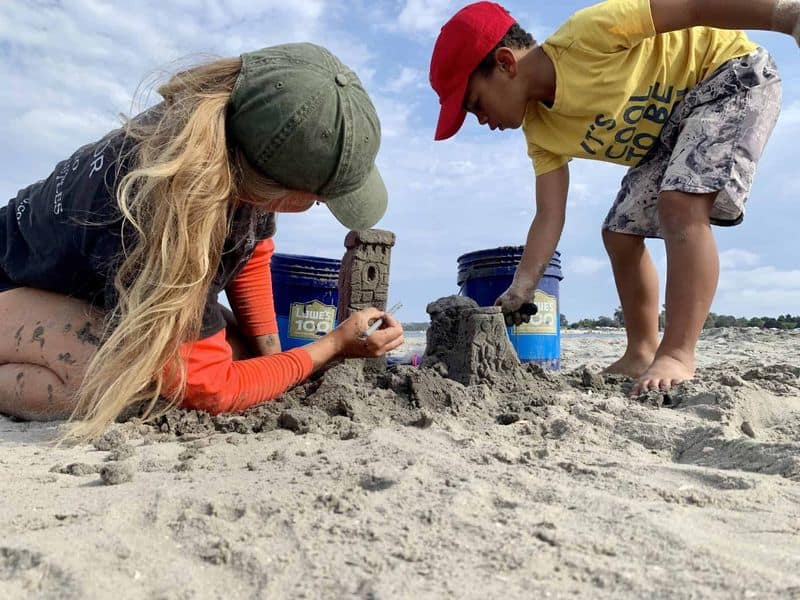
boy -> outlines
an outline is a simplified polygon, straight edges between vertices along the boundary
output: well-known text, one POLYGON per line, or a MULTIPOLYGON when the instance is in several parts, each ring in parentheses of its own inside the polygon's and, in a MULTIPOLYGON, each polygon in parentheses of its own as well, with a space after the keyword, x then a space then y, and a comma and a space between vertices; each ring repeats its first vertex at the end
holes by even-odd
POLYGON ((715 293, 719 272, 719 259, 710 225, 736 225, 742 221, 755 167, 780 111, 781 81, 770 55, 749 40, 739 28, 771 30, 792 34, 800 45, 800 0, 610 0, 577 12, 540 46, 500 5, 483 1, 465 7, 443 26, 433 51, 429 78, 442 103, 435 139, 447 139, 457 132, 469 111, 492 130, 523 127, 536 175, 536 214, 529 231, 524 253, 510 287, 495 302, 519 324, 521 304, 528 302, 557 245, 563 228, 569 183, 567 162, 575 156, 629 165, 619 193, 603 225, 603 236, 624 313, 628 342, 625 354, 606 370, 636 378, 631 397, 652 389, 667 389, 694 376, 695 347, 715 293), (666 329, 658 344, 658 284, 656 270, 643 242, 647 237, 663 237, 667 251, 666 329))

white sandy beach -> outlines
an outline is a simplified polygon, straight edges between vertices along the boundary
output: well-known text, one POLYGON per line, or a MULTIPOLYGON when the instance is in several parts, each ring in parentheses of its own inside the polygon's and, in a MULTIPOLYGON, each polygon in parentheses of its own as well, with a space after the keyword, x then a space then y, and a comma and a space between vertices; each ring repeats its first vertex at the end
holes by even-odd
POLYGON ((607 598, 800 598, 800 332, 711 330, 700 340, 698 378, 669 394, 637 403, 626 398, 627 381, 599 376, 599 370, 622 353, 625 339, 619 335, 563 335, 563 369, 558 375, 535 375, 527 389, 485 385, 465 387, 451 380, 426 378, 418 369, 401 365, 376 378, 346 363, 271 404, 244 416, 214 419, 175 411, 158 428, 130 423, 116 425, 99 446, 51 447, 58 425, 0 421, 0 598, 607 598))

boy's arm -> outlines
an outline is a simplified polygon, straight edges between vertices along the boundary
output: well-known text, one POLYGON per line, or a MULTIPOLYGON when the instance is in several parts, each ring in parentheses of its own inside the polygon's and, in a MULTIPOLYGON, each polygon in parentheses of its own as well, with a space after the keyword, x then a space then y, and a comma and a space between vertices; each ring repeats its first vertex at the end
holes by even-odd
POLYGON ((532 300, 536 286, 547 268, 555 251, 562 232, 565 220, 566 204, 569 185, 569 175, 568 164, 536 178, 536 214, 528 233, 525 249, 511 285, 496 301, 496 305, 502 307, 503 313, 511 315, 517 324, 523 321, 518 309, 532 300))
POLYGON ((657 32, 661 33, 698 26, 703 26, 730 29, 752 29, 782 32, 794 36, 800 45, 800 0, 650 0, 653 23, 657 32))

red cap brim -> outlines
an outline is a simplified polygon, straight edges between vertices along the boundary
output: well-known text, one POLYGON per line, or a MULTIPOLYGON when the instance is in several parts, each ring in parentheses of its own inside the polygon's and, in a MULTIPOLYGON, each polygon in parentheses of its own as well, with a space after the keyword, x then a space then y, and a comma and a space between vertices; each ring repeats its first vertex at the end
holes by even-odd
POLYGON ((438 141, 444 140, 449 138, 456 134, 463 124, 467 114, 464 108, 464 98, 466 91, 468 81, 464 81, 464 85, 451 94, 442 102, 434 139, 438 141))

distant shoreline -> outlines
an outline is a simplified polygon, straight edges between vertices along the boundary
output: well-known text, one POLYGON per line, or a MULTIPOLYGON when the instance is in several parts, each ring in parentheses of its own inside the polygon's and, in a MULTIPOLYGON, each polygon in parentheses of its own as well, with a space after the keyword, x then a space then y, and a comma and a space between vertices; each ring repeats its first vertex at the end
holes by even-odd
MULTIPOLYGON (((626 330, 622 327, 609 327, 579 328, 573 329, 569 327, 561 327, 561 335, 570 334, 580 335, 585 334, 596 334, 600 333, 617 334, 625 334, 626 330)), ((728 326, 726 327, 719 327, 707 328, 703 330, 704 333, 718 330, 753 331, 777 331, 800 332, 800 328, 788 329, 757 327, 750 327, 728 326)), ((403 323, 404 330, 407 332, 415 332, 426 333, 428 326, 422 328, 416 323, 407 324, 403 323)))

